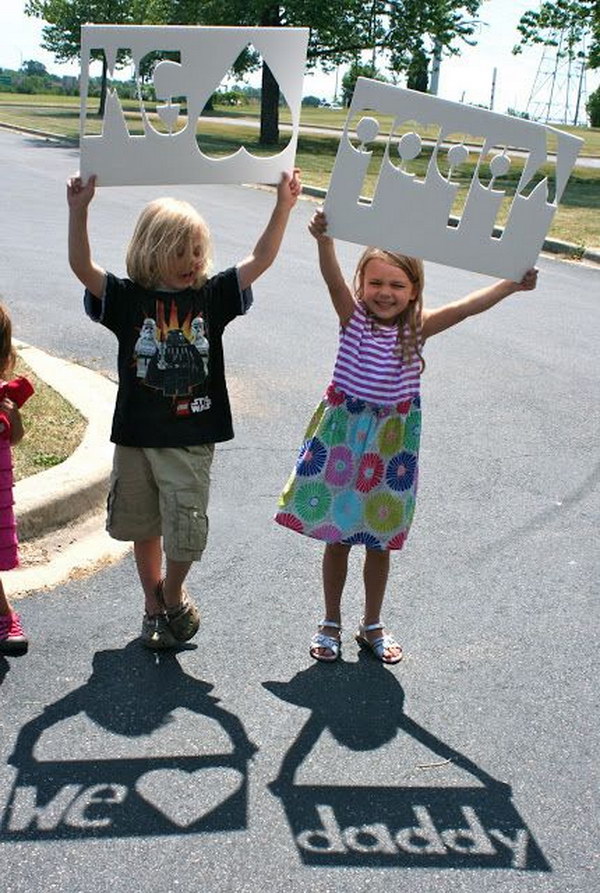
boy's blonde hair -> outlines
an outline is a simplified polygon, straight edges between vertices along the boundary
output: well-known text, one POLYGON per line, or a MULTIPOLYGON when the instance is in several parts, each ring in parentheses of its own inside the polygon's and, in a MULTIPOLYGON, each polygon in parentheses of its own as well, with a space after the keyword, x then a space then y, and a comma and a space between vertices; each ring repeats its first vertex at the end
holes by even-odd
POLYGON ((421 336, 424 281, 424 266, 421 259, 397 253, 374 247, 368 247, 359 258, 354 276, 353 285, 356 298, 362 300, 365 270, 367 263, 374 258, 394 265, 404 272, 414 287, 415 295, 398 319, 398 351, 404 362, 410 362, 414 356, 418 356, 421 366, 422 373, 426 365, 421 352, 421 336))
POLYGON ((194 207, 185 201, 166 197, 151 202, 144 208, 139 217, 127 251, 126 264, 129 278, 145 288, 155 288, 165 281, 174 258, 180 253, 182 258, 187 257, 192 264, 192 242, 199 236, 204 247, 204 253, 201 267, 193 284, 193 288, 199 288, 206 282, 212 265, 212 247, 209 228, 204 220, 194 207))
POLYGON ((14 368, 16 360, 16 353, 12 341, 12 324, 6 307, 0 302, 0 378, 6 378, 11 374, 14 368))

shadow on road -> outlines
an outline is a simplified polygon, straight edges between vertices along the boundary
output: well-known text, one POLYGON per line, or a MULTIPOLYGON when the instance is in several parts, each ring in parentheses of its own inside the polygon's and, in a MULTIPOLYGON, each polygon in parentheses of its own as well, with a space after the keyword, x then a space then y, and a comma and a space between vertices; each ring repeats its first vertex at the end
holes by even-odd
MULTIPOLYGON (((281 699, 313 711, 283 759, 277 779, 269 787, 280 798, 302 860, 307 864, 337 866, 461 868, 507 868, 549 871, 550 867, 512 802, 510 786, 496 780, 474 762, 427 731, 403 712, 404 693, 394 674, 363 653, 357 663, 338 662, 335 666, 315 665, 297 674, 288 682, 264 682, 264 687, 281 699), (307 761, 320 736, 327 728, 338 744, 354 752, 373 751, 394 740, 401 731, 432 752, 432 766, 448 765, 449 776, 458 770, 473 777, 473 784, 455 783, 397 785, 392 777, 390 786, 364 786, 349 777, 347 785, 296 785, 296 771, 307 761)), ((401 759, 396 763, 398 775, 405 780, 407 771, 401 759)))
POLYGON ((10 664, 8 660, 4 657, 0 655, 0 686, 1 686, 7 673, 9 672, 10 668, 10 664))
POLYGON ((247 785, 248 761, 256 751, 239 719, 220 705, 218 699, 209 694, 214 686, 184 673, 174 652, 149 653, 136 641, 121 649, 96 652, 93 661, 93 672, 87 682, 44 710, 20 730, 10 762, 18 771, 4 816, 0 816, 0 835, 9 839, 85 838, 239 830, 247 826, 247 785), (182 709, 195 715, 187 721, 188 735, 176 732, 182 709), (45 756, 47 751, 58 751, 58 757, 45 756))

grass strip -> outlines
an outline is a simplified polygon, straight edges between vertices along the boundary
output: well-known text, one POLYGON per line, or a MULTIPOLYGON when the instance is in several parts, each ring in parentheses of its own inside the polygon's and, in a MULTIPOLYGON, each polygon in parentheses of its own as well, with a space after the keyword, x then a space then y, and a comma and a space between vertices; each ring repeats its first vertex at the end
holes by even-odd
POLYGON ((22 441, 13 448, 13 468, 15 481, 25 478, 65 461, 80 444, 87 426, 86 420, 71 404, 39 378, 22 359, 18 358, 14 375, 24 375, 32 382, 35 392, 22 408, 21 412, 25 433, 22 441))

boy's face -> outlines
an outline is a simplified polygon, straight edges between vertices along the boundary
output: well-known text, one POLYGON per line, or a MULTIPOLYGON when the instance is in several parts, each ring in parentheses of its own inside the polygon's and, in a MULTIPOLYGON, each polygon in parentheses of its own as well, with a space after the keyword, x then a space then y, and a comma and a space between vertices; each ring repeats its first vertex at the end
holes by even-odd
POLYGON ((198 231, 193 237, 188 245, 179 245, 168 263, 164 273, 163 284, 167 289, 180 290, 196 286, 199 275, 203 270, 205 263, 205 253, 204 240, 198 231))

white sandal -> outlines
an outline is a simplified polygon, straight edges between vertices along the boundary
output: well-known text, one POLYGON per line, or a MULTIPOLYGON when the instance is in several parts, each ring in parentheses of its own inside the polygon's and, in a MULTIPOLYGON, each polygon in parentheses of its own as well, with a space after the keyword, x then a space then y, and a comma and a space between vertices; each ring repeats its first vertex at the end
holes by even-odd
POLYGON ((395 664, 401 661, 403 656, 402 648, 392 635, 387 633, 371 641, 366 637, 365 632, 384 629, 384 624, 380 622, 370 624, 365 626, 361 620, 355 638, 358 644, 362 647, 370 651, 377 659, 386 664, 395 664), (385 657, 385 652, 393 648, 398 648, 400 653, 395 656, 391 657, 385 657))
MULTIPOLYGON (((318 632, 312 637, 309 648, 309 654, 313 659, 324 662, 333 662, 338 659, 341 649, 341 639, 318 632), (315 653, 316 648, 326 649, 332 652, 331 656, 315 653)), ((335 621, 324 619, 318 625, 324 628, 329 627, 335 629, 341 632, 341 625, 335 621)))

